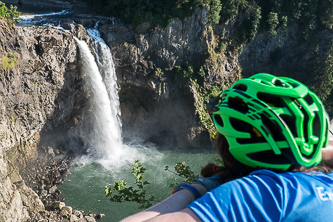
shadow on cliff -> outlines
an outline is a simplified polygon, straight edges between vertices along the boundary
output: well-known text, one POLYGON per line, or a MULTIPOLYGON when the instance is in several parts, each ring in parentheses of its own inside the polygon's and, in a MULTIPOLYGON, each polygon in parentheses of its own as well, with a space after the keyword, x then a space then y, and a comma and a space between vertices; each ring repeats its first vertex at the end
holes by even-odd
POLYGON ((84 82, 78 68, 78 63, 71 63, 67 65, 66 70, 63 76, 63 80, 64 84, 62 88, 59 92, 54 102, 55 106, 54 112, 47 119, 40 133, 40 139, 39 146, 46 147, 51 147, 60 150, 69 154, 82 154, 86 152, 84 149, 84 139, 69 132, 81 122, 85 120, 87 117, 84 110, 89 109, 89 103, 87 99, 87 90, 84 86, 84 82))
POLYGON ((147 146, 151 145, 156 146, 162 149, 211 149, 211 144, 210 137, 207 131, 201 128, 196 117, 193 96, 189 90, 181 90, 174 92, 166 98, 159 98, 154 91, 140 87, 123 85, 119 93, 123 122, 123 138, 125 143, 140 143, 147 146))

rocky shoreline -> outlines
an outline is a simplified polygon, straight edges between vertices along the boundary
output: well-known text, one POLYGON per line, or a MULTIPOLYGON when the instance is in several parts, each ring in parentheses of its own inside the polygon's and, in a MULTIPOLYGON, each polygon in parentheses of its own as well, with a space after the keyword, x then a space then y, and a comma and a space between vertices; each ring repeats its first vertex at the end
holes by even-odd
POLYGON ((44 158, 37 160, 32 167, 27 166, 28 171, 22 173, 25 183, 36 192, 45 207, 45 211, 40 212, 31 217, 31 221, 45 221, 78 222, 93 222, 104 218, 104 214, 97 214, 93 212, 85 212, 81 210, 75 210, 70 206, 66 206, 65 202, 61 196, 61 192, 59 189, 59 185, 63 183, 66 178, 70 173, 70 165, 75 156, 71 154, 67 154, 58 149, 54 151, 52 147, 42 147, 40 153, 44 153, 44 158))

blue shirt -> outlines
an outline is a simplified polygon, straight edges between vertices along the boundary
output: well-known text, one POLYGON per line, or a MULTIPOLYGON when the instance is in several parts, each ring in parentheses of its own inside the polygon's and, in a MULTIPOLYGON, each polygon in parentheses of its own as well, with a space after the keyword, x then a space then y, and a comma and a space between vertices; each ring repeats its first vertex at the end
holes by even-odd
POLYGON ((202 221, 236 221, 240 222, 247 221, 254 221, 258 222, 265 221, 304 221, 319 222, 333 221, 333 172, 326 174, 319 172, 302 173, 296 172, 275 173, 268 170, 258 170, 245 177, 231 181, 220 186, 195 201, 188 206, 191 209, 200 217, 202 221))

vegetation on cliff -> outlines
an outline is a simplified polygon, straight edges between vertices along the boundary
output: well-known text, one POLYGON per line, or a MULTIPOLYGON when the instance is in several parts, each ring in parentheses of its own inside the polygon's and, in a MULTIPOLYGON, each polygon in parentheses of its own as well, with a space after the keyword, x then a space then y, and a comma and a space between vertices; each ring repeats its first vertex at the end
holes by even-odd
POLYGON ((104 0, 100 1, 86 0, 81 0, 87 3, 94 8, 97 13, 107 16, 113 16, 121 19, 127 23, 133 24, 135 26, 143 22, 150 22, 153 24, 159 24, 164 26, 168 24, 173 18, 177 17, 182 19, 191 15, 197 6, 204 4, 208 5, 211 9, 212 16, 210 18, 211 22, 216 23, 220 20, 218 19, 221 9, 221 5, 219 0, 178 0, 164 1, 160 0, 154 1, 147 1, 141 0, 133 1, 129 0, 125 1, 121 0, 104 0))
POLYGON ((4 3, 0 1, 0 19, 7 18, 9 22, 9 24, 14 24, 14 23, 19 21, 18 16, 19 18, 20 14, 17 10, 17 7, 12 5, 10 5, 10 8, 7 8, 5 4, 6 3, 4 3))
MULTIPOLYGON (((9 31, 10 27, 11 29, 15 23, 19 21, 18 18, 20 15, 20 13, 16 11, 17 7, 11 5, 9 10, 4 3, 0 1, 0 19, 0 23, 2 31, 6 33, 8 35, 10 35, 11 31, 9 31)), ((9 51, 4 51, 4 49, 0 47, 0 71, 7 71, 11 69, 18 63, 18 58, 19 60, 20 56, 18 53, 9 51)), ((0 44, 2 41, 6 42, 6 40, 4 39, 0 39, 0 44)))
POLYGON ((1 56, 1 65, 0 70, 4 70, 8 72, 11 68, 13 68, 18 62, 18 58, 19 60, 20 56, 19 54, 15 52, 13 53, 9 52, 5 52, 4 55, 1 56))
POLYGON ((205 4, 210 10, 209 20, 211 24, 216 24, 232 22, 236 22, 239 28, 237 30, 240 40, 244 41, 253 39, 259 31, 265 30, 272 34, 276 34, 277 29, 294 23, 298 23, 302 30, 304 39, 309 38, 312 30, 316 29, 317 27, 332 28, 333 24, 333 0, 316 1, 306 0, 277 1, 271 0, 196 0, 148 1, 140 0, 136 1, 108 0, 97 1, 89 0, 81 0, 87 3, 95 9, 97 13, 108 16, 113 16, 121 19, 128 23, 136 25, 146 21, 156 24, 166 25, 172 19, 176 17, 183 19, 183 18, 191 15, 195 8, 205 4))

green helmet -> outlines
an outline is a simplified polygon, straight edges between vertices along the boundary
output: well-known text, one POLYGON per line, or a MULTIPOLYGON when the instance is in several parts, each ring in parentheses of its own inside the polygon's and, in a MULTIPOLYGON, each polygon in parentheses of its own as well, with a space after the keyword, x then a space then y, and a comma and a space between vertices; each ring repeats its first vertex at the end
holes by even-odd
POLYGON ((213 107, 213 120, 217 130, 221 134, 225 136, 229 144, 230 153, 239 161, 244 164, 256 168, 262 168, 283 170, 287 170, 291 165, 296 164, 308 167, 316 165, 322 161, 321 148, 326 147, 328 140, 328 133, 329 119, 327 114, 320 99, 303 84, 290 78, 282 77, 277 77, 270 74, 260 73, 249 78, 245 78, 237 81, 228 89, 223 91, 219 98, 219 103, 213 107))

